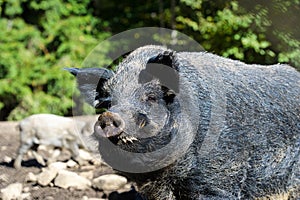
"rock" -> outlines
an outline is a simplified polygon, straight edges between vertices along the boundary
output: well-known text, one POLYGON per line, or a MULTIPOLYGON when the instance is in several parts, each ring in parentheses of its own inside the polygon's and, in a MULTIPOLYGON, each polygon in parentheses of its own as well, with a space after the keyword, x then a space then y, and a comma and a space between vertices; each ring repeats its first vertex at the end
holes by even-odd
POLYGON ((126 192, 130 191, 132 188, 133 187, 132 184, 127 183, 127 184, 117 191, 120 193, 125 192, 126 192))
POLYGON ((58 174, 54 181, 55 186, 60 187, 66 189, 70 187, 77 188, 75 189, 83 190, 91 186, 91 182, 87 179, 83 177, 80 176, 74 172, 72 172, 65 170, 61 170, 58 174))
POLYGON ((29 173, 28 174, 25 180, 26 180, 29 182, 33 182, 37 181, 39 185, 44 186, 48 185, 51 186, 51 182, 56 176, 58 172, 58 171, 66 169, 67 166, 66 163, 60 162, 54 162, 49 165, 48 168, 43 168, 41 173, 36 176, 32 173, 31 172, 29 173))
POLYGON ((10 163, 12 160, 12 158, 8 156, 4 156, 3 160, 5 161, 3 162, 10 163))
POLYGON ((72 168, 78 165, 74 160, 70 159, 71 160, 68 160, 67 164, 66 162, 67 167, 72 168))
POLYGON ((1 190, 1 199, 3 200, 7 200, 20 199, 22 194, 22 189, 23 187, 21 183, 13 183, 2 189, 1 190))
POLYGON ((75 158, 76 162, 81 166, 85 166, 90 164, 89 163, 93 160, 93 156, 87 151, 82 149, 79 149, 79 153, 77 157, 75 158))
POLYGON ((103 164, 103 160, 102 160, 100 155, 96 155, 98 156, 94 156, 92 160, 90 162, 92 165, 99 166, 103 164))
POLYGON ((59 171, 67 168, 67 163, 61 162, 56 162, 49 164, 48 168, 51 169, 56 170, 58 172, 59 171))
POLYGON ((91 154, 87 151, 82 149, 79 149, 79 158, 81 158, 83 160, 88 161, 93 160, 93 158, 91 154))
POLYGON ((54 147, 55 146, 42 144, 38 146, 37 151, 39 154, 43 156, 43 158, 48 158, 46 159, 50 158, 53 153, 54 149, 54 147))
POLYGON ((1 173, 0 178, 1 183, 3 181, 4 182, 8 182, 9 178, 8 175, 4 174, 2 174, 1 173))
POLYGON ((56 162, 61 153, 62 152, 58 149, 56 149, 51 152, 51 156, 48 158, 47 163, 49 165, 52 163, 56 162))
POLYGON ((88 166, 83 166, 79 167, 82 168, 80 169, 86 171, 91 170, 95 170, 95 166, 91 165, 86 165, 88 166))
POLYGON ((56 149, 52 152, 51 157, 53 158, 57 158, 61 153, 62 152, 58 149, 56 149))
POLYGON ((43 157, 38 153, 34 151, 33 152, 32 151, 33 155, 39 164, 43 165, 41 166, 46 166, 46 164, 43 157))
POLYGON ((50 168, 48 169, 44 169, 44 171, 37 176, 37 180, 38 184, 42 185, 43 186, 49 185, 54 178, 56 177, 58 170, 54 168, 50 168))
POLYGON ((29 150, 27 153, 28 158, 29 157, 33 157, 33 153, 32 150, 29 150))
POLYGON ((32 191, 35 191, 41 189, 41 187, 39 186, 33 186, 32 189, 32 191))
POLYGON ((88 200, 89 198, 87 196, 83 196, 81 200, 88 200))
POLYGON ((21 198, 19 199, 24 200, 30 200, 31 198, 30 199, 31 193, 22 193, 21 196, 21 198))
POLYGON ((90 180, 93 179, 93 174, 94 176, 93 171, 84 171, 86 172, 81 172, 79 175, 90 180))
POLYGON ((36 182, 37 180, 37 176, 31 172, 30 172, 26 175, 25 180, 27 182, 36 182))
POLYGON ((24 193, 28 193, 30 190, 30 188, 28 187, 24 187, 23 190, 24 193))
POLYGON ((50 153, 52 153, 54 149, 53 150, 53 146, 41 144, 41 145, 38 146, 37 150, 38 152, 43 151, 50 153))
POLYGON ((112 191, 113 190, 117 190, 121 188, 127 183, 127 179, 125 177, 113 174, 106 174, 108 175, 103 175, 97 178, 93 179, 92 184, 93 182, 93 187, 99 189, 112 191))
POLYGON ((7 146, 2 146, 1 149, 1 151, 5 151, 7 148, 7 146))

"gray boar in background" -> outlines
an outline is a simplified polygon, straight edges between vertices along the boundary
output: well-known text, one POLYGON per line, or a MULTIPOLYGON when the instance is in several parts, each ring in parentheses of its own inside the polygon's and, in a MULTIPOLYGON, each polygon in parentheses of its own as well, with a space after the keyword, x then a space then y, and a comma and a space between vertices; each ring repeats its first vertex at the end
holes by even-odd
POLYGON ((107 107, 107 111, 100 114, 99 118, 95 125, 93 137, 100 143, 98 148, 103 159, 116 170, 135 181, 140 189, 136 199, 241 199, 300 199, 300 74, 290 66, 281 64, 269 66, 250 65, 204 52, 175 52, 160 46, 146 46, 137 49, 119 64, 117 71, 113 73, 105 69, 68 69, 77 79, 81 93, 94 101, 91 105, 98 107, 107 107), (153 152, 157 152, 168 145, 172 150, 149 156, 153 152), (99 85, 87 81, 90 77, 96 77, 99 85))
POLYGON ((50 145, 56 147, 61 147, 71 150, 72 156, 75 160, 79 154, 79 146, 86 148, 80 134, 84 133, 86 128, 88 132, 89 127, 87 123, 85 122, 64 117, 51 114, 36 114, 28 117, 19 122, 20 136, 20 146, 18 151, 17 156, 14 162, 14 168, 21 168, 21 163, 23 156, 29 149, 35 145, 50 145))

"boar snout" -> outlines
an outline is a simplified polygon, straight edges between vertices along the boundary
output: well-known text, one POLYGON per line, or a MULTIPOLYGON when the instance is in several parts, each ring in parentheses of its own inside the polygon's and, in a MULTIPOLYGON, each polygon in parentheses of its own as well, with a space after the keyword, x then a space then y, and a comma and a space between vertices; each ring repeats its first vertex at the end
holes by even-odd
POLYGON ((95 125, 94 130, 99 136, 106 137, 110 137, 119 135, 123 132, 125 127, 125 123, 123 119, 121 118, 119 114, 107 111, 107 112, 102 113, 99 117, 98 120, 95 125))

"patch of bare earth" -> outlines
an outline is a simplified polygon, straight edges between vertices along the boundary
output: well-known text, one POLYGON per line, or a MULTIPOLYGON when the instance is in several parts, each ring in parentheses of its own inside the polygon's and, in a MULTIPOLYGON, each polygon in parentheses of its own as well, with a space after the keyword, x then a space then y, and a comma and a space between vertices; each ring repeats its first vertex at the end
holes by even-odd
MULTIPOLYGON (((26 181, 26 177, 30 171, 31 172, 36 175, 40 174, 43 168, 34 158, 27 155, 24 156, 22 164, 22 168, 16 170, 13 166, 13 162, 16 156, 20 144, 19 137, 19 131, 17 128, 18 122, 0 122, 0 191, 14 183, 22 183, 22 193, 31 194, 25 198, 29 200, 34 199, 52 200, 56 199, 65 200, 87 200, 91 198, 103 199, 107 199, 109 194, 113 191, 105 191, 101 189, 96 189, 95 187, 91 186, 81 190, 73 188, 69 188, 65 189, 55 186, 54 181, 45 186, 42 186, 36 182, 32 182, 26 181)), ((92 171, 93 176, 91 180, 102 175, 115 173, 112 169, 103 163, 96 165, 96 166, 92 164, 84 166, 79 165, 76 167, 66 169, 79 174, 82 172, 87 172, 92 171)), ((128 191, 132 183, 129 182, 117 191, 128 191)), ((58 161, 66 162, 63 157, 58 161)), ((60 156, 64 156, 63 152, 60 156)), ((1 193, 0 198, 1 200, 1 193)))

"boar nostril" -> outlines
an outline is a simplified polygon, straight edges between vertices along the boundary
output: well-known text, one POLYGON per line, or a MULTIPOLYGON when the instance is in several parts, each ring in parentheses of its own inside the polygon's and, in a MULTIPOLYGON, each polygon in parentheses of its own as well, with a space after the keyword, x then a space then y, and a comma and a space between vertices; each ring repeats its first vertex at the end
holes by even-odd
POLYGON ((106 126, 106 124, 100 123, 100 126, 103 130, 106 126))
POLYGON ((113 126, 118 127, 119 127, 121 123, 116 121, 113 121, 113 126))

